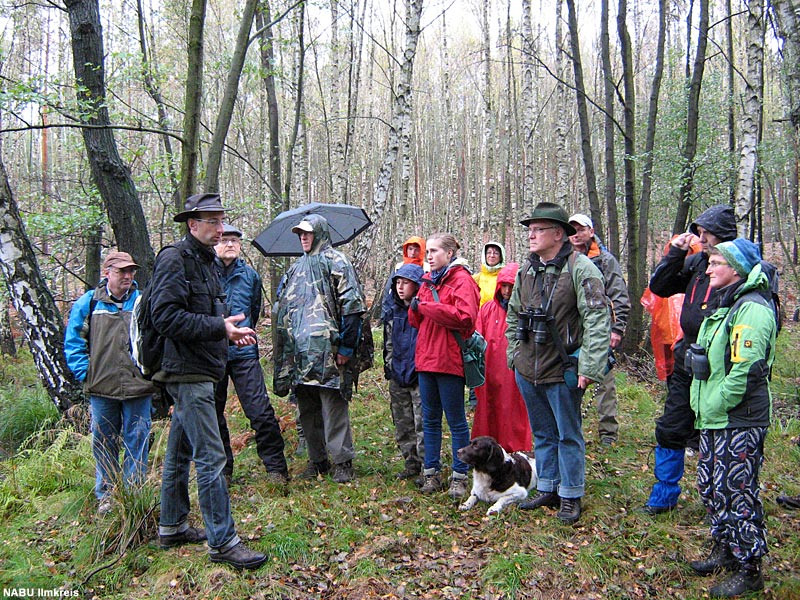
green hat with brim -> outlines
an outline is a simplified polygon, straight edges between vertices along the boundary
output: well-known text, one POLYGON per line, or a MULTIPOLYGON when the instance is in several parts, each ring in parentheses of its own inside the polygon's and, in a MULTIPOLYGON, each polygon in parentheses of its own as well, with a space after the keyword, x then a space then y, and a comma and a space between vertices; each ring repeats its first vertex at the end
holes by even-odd
POLYGON ((540 202, 535 208, 531 216, 519 222, 525 227, 529 226, 531 222, 538 220, 546 220, 558 223, 565 231, 568 236, 575 235, 576 231, 574 227, 570 224, 567 212, 560 206, 554 203, 548 202, 540 202))

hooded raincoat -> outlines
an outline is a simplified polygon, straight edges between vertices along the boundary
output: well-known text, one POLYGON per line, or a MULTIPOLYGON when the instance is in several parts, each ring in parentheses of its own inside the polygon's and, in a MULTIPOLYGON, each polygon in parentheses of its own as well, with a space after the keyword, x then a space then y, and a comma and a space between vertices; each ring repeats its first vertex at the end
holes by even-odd
POLYGON ((496 284, 499 271, 506 265, 506 253, 505 249, 501 243, 494 241, 488 241, 483 247, 481 254, 481 267, 478 273, 472 275, 480 289, 480 307, 492 300, 495 294, 496 284), (499 248, 501 257, 499 263, 494 266, 489 266, 486 262, 486 251, 489 246, 494 246, 499 248))
POLYGON ((487 343, 485 358, 486 362, 486 384, 475 389, 478 402, 475 412, 472 430, 472 438, 483 436, 493 436, 507 452, 531 451, 532 438, 526 405, 516 384, 514 371, 508 368, 506 354, 508 343, 505 335, 506 325, 507 303, 503 302, 500 290, 503 283, 514 285, 518 264, 511 262, 499 271, 494 298, 482 306, 479 312, 476 329, 483 335, 487 343))
POLYGON ((332 249, 327 221, 322 216, 312 214, 304 218, 314 227, 314 240, 311 249, 294 263, 287 273, 282 293, 277 302, 275 327, 277 331, 274 352, 274 386, 276 394, 285 395, 292 388, 299 384, 339 389, 348 400, 352 389, 343 389, 342 380, 352 381, 352 377, 343 377, 347 365, 341 370, 336 363, 336 354, 351 356, 358 344, 361 322, 360 315, 368 309, 354 267, 342 252, 332 249))

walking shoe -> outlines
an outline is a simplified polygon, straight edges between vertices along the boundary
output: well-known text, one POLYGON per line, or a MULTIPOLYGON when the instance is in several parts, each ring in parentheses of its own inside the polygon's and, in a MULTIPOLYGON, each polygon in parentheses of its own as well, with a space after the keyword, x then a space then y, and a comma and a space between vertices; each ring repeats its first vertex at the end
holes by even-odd
POLYGON ((615 445, 617 441, 616 437, 610 436, 602 436, 600 440, 600 444, 603 446, 610 447, 615 445))
POLYGON ((265 554, 249 549, 242 541, 225 551, 221 552, 213 553, 209 555, 211 562, 220 563, 226 563, 239 570, 246 569, 255 569, 261 566, 268 558, 265 554))
POLYGON ((451 481, 448 493, 450 497, 457 500, 462 498, 467 494, 468 482, 468 478, 466 474, 463 474, 454 472, 451 477, 451 481))
POLYGON ((525 510, 531 510, 546 506, 555 508, 560 506, 560 499, 556 492, 538 492, 535 496, 519 504, 519 508, 525 510))
POLYGON ((660 507, 662 506, 645 505, 639 509, 639 512, 650 516, 654 516, 675 510, 678 505, 660 507))
POLYGON ((569 525, 576 523, 579 519, 581 515, 581 498, 560 498, 560 508, 556 515, 562 523, 569 525))
POLYGON ((421 494, 431 494, 443 490, 443 485, 440 473, 434 469, 425 469, 424 474, 424 482, 420 490, 421 494))
POLYGON ((316 479, 318 475, 326 475, 330 470, 330 463, 326 460, 321 463, 316 463, 309 461, 305 469, 301 473, 297 475, 297 479, 304 480, 311 480, 316 479))
POLYGON ((189 527, 182 532, 173 534, 159 535, 159 548, 166 549, 187 544, 193 544, 200 543, 207 540, 206 532, 203 528, 189 527))
POLYGON ((279 485, 285 485, 289 483, 290 479, 288 473, 276 471, 268 471, 266 474, 266 481, 269 483, 279 485))
POLYGON ((694 572, 700 575, 708 575, 718 571, 725 570, 733 571, 739 568, 739 564, 731 552, 728 544, 718 540, 714 540, 713 546, 708 556, 704 559, 690 562, 690 566, 694 572))
POLYGON ((742 565, 737 572, 734 573, 710 589, 709 594, 711 598, 730 598, 739 596, 746 593, 761 590, 764 588, 763 576, 760 568, 760 564, 749 563, 746 565, 742 565))
POLYGON ((347 462, 339 463, 334 465, 333 480, 338 483, 345 483, 354 479, 354 470, 352 466, 352 461, 345 461, 347 462))
POLYGON ((785 508, 792 510, 796 510, 800 509, 800 495, 790 496, 783 494, 778 496, 776 500, 777 503, 785 508))

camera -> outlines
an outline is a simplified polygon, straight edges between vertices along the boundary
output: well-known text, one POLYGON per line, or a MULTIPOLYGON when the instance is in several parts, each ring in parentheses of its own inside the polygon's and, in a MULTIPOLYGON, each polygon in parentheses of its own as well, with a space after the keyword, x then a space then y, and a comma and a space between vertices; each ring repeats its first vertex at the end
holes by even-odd
POLYGON ((550 340, 550 334, 548 326, 548 321, 554 318, 540 308, 529 308, 526 310, 520 311, 518 315, 518 323, 515 332, 515 339, 521 341, 527 342, 529 339, 529 333, 534 332, 533 341, 538 344, 547 344, 550 340))
POLYGON ((696 343, 693 343, 688 346, 685 353, 684 366, 693 378, 703 381, 707 380, 710 375, 710 365, 706 351, 702 346, 696 343))

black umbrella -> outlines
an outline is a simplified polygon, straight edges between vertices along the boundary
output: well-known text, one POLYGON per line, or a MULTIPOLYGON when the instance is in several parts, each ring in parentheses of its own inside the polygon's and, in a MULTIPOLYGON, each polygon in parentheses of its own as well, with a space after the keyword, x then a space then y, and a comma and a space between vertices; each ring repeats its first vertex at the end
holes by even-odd
POLYGON ((303 253, 298 234, 291 231, 306 215, 315 214, 323 216, 328 222, 332 246, 340 246, 350 241, 372 224, 364 209, 359 207, 343 204, 315 203, 308 204, 280 213, 265 230, 255 237, 252 243, 264 256, 301 256, 303 253))

